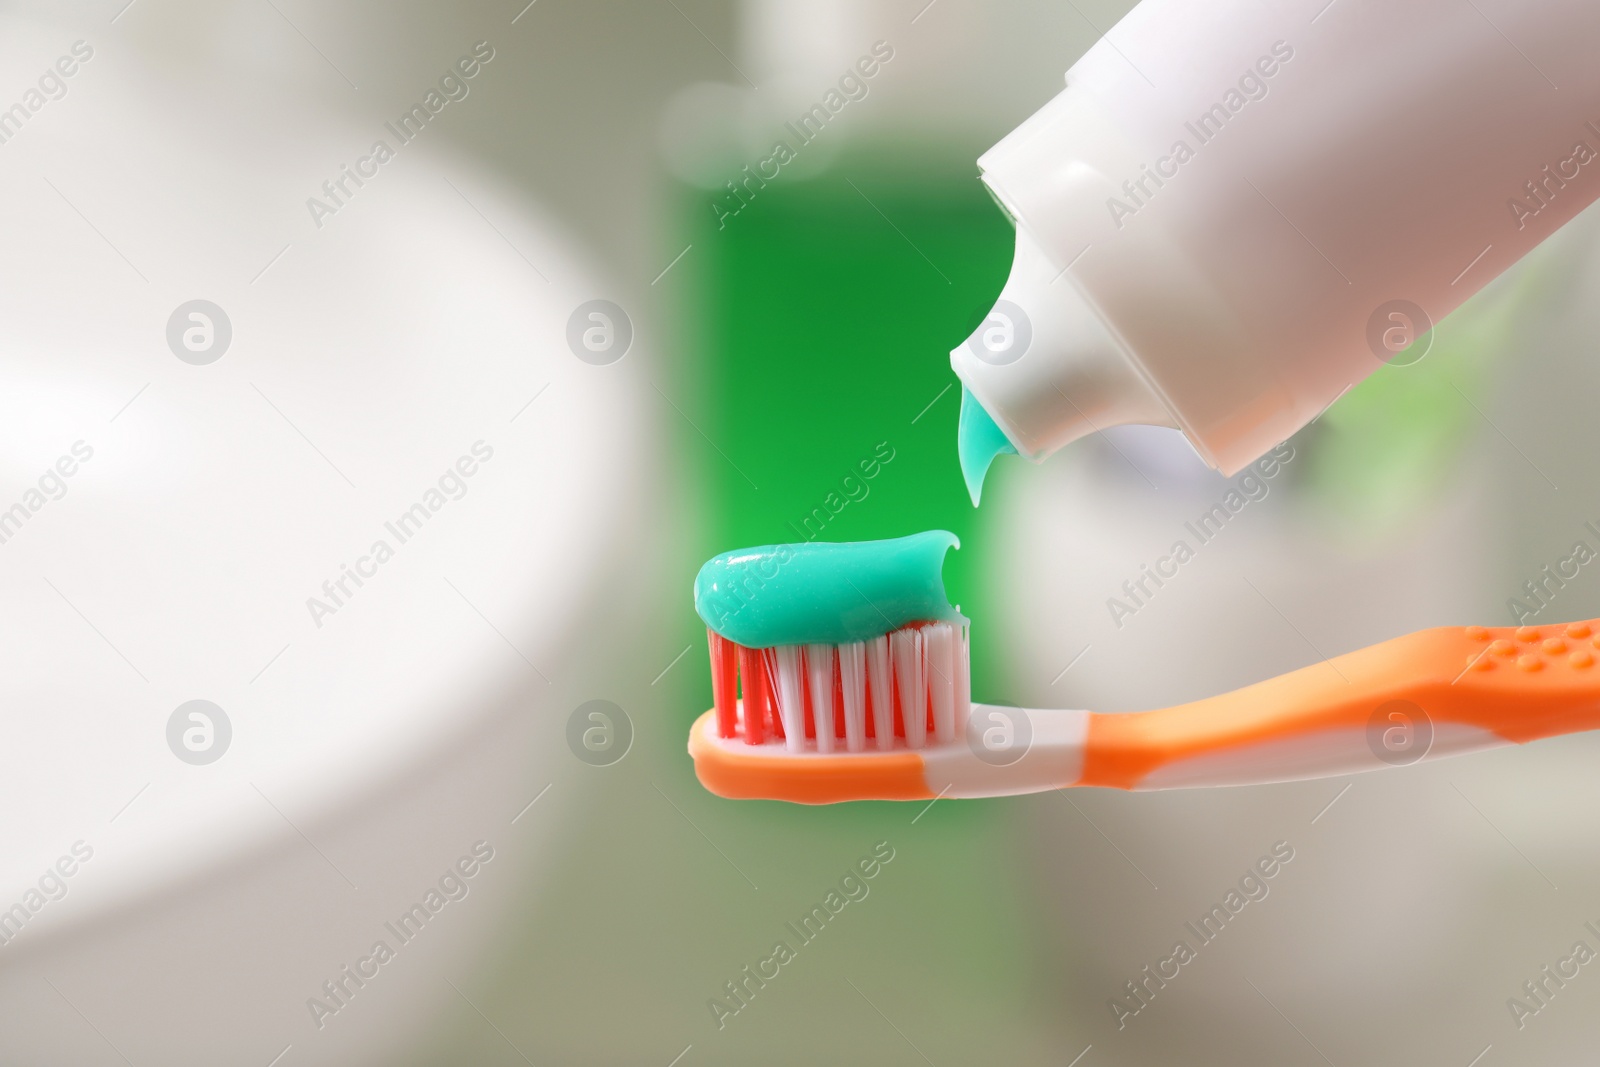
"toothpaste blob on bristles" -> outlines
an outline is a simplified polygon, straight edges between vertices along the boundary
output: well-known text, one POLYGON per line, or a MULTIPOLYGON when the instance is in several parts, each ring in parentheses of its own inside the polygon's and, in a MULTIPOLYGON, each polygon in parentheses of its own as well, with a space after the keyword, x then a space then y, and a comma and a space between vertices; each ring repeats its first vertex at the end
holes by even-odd
POLYGON ((695 610, 714 633, 747 649, 811 643, 842 644, 881 636, 914 622, 967 622, 948 602, 941 574, 944 557, 960 541, 948 531, 930 531, 899 538, 867 542, 778 544, 719 554, 702 567, 694 583, 695 610))
MULTIPOLYGON (((945 555, 959 543, 952 533, 932 531, 897 539, 868 542, 781 544, 726 553, 705 564, 695 582, 695 608, 707 625, 714 706, 705 727, 697 727, 691 749, 712 729, 718 745, 740 740, 753 751, 864 753, 870 742, 878 752, 953 744, 966 724, 968 707, 968 623, 948 601, 940 574, 945 555)), ((697 756, 697 771, 709 774, 697 756)))

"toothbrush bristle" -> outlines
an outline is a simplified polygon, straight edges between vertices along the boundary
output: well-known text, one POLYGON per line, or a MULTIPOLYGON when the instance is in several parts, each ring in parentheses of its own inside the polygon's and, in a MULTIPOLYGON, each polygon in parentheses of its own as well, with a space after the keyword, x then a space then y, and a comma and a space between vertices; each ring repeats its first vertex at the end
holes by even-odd
POLYGON ((748 648, 708 631, 717 731, 722 738, 741 738, 749 745, 779 743, 790 753, 914 749, 953 742, 964 733, 970 705, 967 626, 944 622, 913 623, 887 634, 860 642, 748 648))

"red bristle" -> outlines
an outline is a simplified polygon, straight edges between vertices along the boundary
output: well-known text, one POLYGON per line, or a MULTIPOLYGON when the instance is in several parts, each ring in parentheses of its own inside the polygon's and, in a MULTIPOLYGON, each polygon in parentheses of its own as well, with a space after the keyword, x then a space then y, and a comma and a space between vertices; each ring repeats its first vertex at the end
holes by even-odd
POLYGON ((759 653, 765 671, 766 683, 766 697, 765 704, 768 727, 775 737, 781 740, 785 738, 784 726, 777 702, 777 690, 775 658, 773 648, 761 649, 759 653))
POLYGON ((809 677, 809 665, 802 658, 801 671, 802 701, 804 712, 803 717, 806 737, 813 740, 816 736, 816 729, 814 713, 814 704, 809 677))
POLYGON ((736 646, 708 628, 708 640, 711 668, 714 705, 716 711, 719 737, 728 738, 736 736, 737 730, 736 698, 737 662, 736 646))
POLYGON ((767 679, 760 650, 734 646, 737 650, 739 673, 744 703, 744 739, 749 745, 764 743, 766 732, 767 679))
POLYGON ((894 660, 891 652, 891 666, 890 673, 892 683, 891 687, 893 706, 893 715, 894 733, 897 738, 905 738, 904 712, 905 702, 901 689, 901 680, 898 675, 898 671, 894 669, 894 660))

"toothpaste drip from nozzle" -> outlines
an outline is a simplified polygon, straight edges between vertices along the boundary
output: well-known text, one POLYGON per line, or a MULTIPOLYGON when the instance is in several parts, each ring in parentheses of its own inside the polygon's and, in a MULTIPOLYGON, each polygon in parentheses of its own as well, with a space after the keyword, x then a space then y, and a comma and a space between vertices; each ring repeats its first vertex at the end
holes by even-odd
POLYGON ((974 507, 979 505, 982 487, 987 472, 996 457, 1005 454, 1017 454, 1017 450, 994 420, 964 385, 963 388, 958 430, 958 450, 960 465, 964 480, 974 507))

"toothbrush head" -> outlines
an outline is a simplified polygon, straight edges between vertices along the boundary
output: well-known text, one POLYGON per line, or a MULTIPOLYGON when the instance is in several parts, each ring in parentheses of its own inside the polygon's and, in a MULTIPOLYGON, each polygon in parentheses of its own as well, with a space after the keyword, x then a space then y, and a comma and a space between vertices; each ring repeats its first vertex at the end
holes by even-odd
POLYGON ((961 749, 969 710, 968 622, 947 602, 941 576, 943 557, 957 542, 952 534, 936 531, 886 541, 765 546, 723 554, 705 564, 695 582, 696 609, 708 625, 714 706, 693 728, 689 746, 702 782, 715 793, 732 797, 762 797, 817 803, 851 799, 910 799, 929 796, 922 755, 934 749, 961 749))
POLYGON ((694 724, 688 746, 701 782, 715 794, 732 798, 769 798, 812 804, 865 799, 930 799, 938 792, 929 786, 928 761, 969 756, 964 736, 970 710, 967 626, 944 622, 918 622, 867 639, 836 644, 811 642, 750 649, 709 631, 714 706, 694 724))

